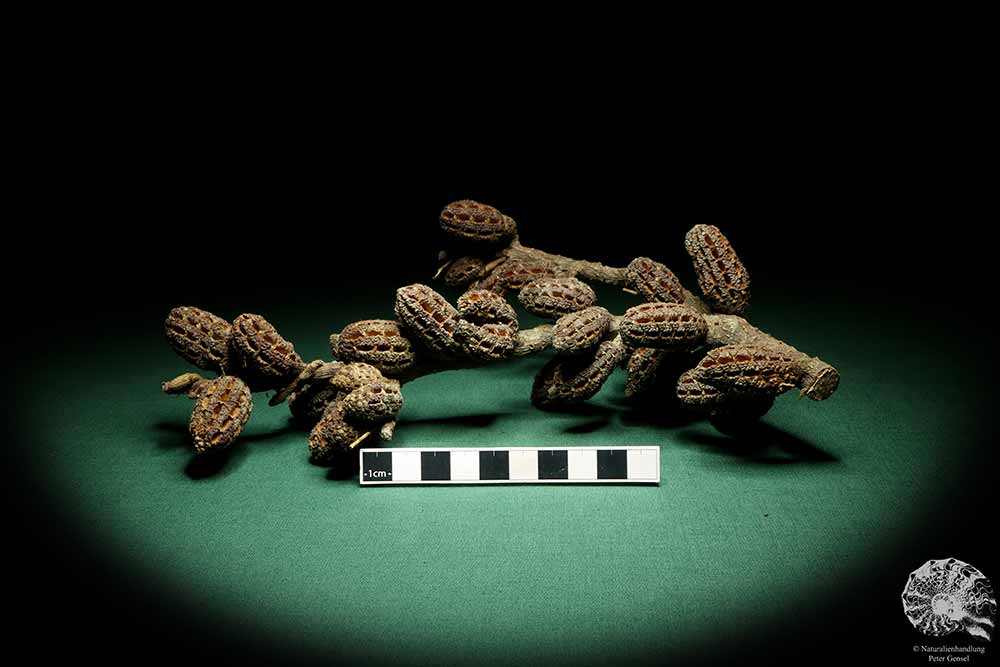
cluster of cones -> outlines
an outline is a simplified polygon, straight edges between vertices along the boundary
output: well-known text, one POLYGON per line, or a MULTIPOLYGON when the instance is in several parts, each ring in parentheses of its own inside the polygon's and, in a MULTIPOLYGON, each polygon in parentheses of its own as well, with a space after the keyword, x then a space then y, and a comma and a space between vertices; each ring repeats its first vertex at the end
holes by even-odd
POLYGON ((454 305, 427 285, 415 284, 397 289, 394 318, 356 321, 330 337, 333 360, 305 362, 264 317, 244 313, 231 323, 195 307, 175 307, 166 318, 166 338, 176 352, 198 368, 219 374, 212 380, 189 372, 164 384, 166 393, 184 393, 196 399, 189 428, 198 453, 223 449, 236 439, 252 411, 251 392, 272 391, 271 406, 287 400, 294 416, 312 426, 309 443, 312 460, 323 462, 350 450, 370 436, 391 440, 402 403, 401 385, 431 373, 475 367, 552 348, 556 353, 536 376, 530 398, 536 407, 551 410, 590 399, 618 367, 626 368, 626 397, 660 402, 663 409, 689 409, 719 422, 754 420, 768 411, 777 395, 797 386, 807 397, 821 401, 835 392, 840 376, 832 366, 754 328, 742 316, 750 301, 748 273, 725 236, 713 225, 694 225, 684 242, 697 274, 700 297, 685 289, 670 268, 643 256, 620 268, 554 255, 519 244, 516 222, 493 207, 465 200, 446 206, 439 219, 448 246, 441 258, 448 260, 438 273, 450 287, 465 289, 454 305), (640 297, 643 302, 616 316, 596 303, 598 297, 587 281, 614 284, 640 297), (551 322, 523 331, 507 296, 514 293, 523 309, 551 322))

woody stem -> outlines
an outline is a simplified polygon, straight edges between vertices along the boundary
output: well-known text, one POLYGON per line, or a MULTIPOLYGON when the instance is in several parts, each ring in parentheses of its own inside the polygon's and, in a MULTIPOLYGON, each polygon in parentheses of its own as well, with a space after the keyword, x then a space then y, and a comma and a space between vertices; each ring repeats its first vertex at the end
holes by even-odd
MULTIPOLYGON (((596 262, 571 258, 522 245, 516 237, 498 259, 486 265, 480 274, 480 279, 486 278, 503 265, 503 260, 517 260, 529 263, 545 262, 553 265, 563 273, 594 282, 623 287, 628 292, 635 293, 628 278, 626 268, 612 267, 596 262)), ((710 313, 712 309, 698 297, 684 288, 684 304, 701 313, 710 313)))
POLYGON ((826 399, 833 394, 839 383, 839 372, 833 367, 820 359, 810 356, 758 329, 741 317, 733 315, 709 314, 704 317, 708 325, 707 343, 711 348, 726 345, 748 345, 768 348, 789 356, 796 362, 800 376, 797 385, 801 391, 801 395, 817 401, 826 399))
POLYGON ((554 264, 567 273, 584 279, 616 286, 628 286, 625 268, 610 267, 598 262, 574 259, 533 248, 524 246, 515 238, 507 249, 508 259, 519 260, 530 262, 546 262, 554 264))
MULTIPOLYGON (((494 362, 472 358, 458 358, 456 359, 428 359, 415 364, 401 374, 393 377, 403 384, 431 374, 454 370, 461 370, 482 367, 494 362)), ((525 356, 542 351, 551 345, 553 324, 544 324, 518 332, 518 341, 511 357, 518 357, 525 356)))

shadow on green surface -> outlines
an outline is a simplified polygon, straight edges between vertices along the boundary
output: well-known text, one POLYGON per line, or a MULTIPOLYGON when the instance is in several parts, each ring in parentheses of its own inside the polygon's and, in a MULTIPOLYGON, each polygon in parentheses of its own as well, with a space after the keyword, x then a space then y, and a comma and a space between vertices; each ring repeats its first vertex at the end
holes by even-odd
POLYGON ((603 416, 597 419, 580 423, 565 428, 563 432, 571 434, 582 434, 594 432, 606 427, 610 424, 610 416, 603 416))
MULTIPOLYGON (((279 438, 290 433, 295 433, 303 431, 289 420, 289 424, 277 430, 261 433, 242 435, 234 445, 221 451, 202 454, 192 453, 184 468, 184 472, 191 480, 200 480, 218 476, 223 473, 227 474, 233 471, 248 453, 247 447, 255 443, 265 442, 279 438)), ((186 425, 166 422, 158 422, 153 427, 157 448, 177 450, 192 451, 190 435, 186 425)))
POLYGON ((535 406, 535 408, 547 413, 589 417, 593 417, 598 416, 607 418, 618 412, 612 408, 585 402, 577 404, 548 406, 544 407, 535 406))
POLYGON ((466 415, 447 417, 435 417, 416 419, 410 419, 400 420, 399 424, 399 428, 405 428, 405 424, 436 425, 450 425, 474 427, 487 427, 492 425, 499 417, 504 416, 504 413, 492 413, 490 414, 466 415))
POLYGON ((322 464, 313 464, 319 467, 327 467, 326 479, 330 481, 340 481, 357 480, 358 475, 359 459, 356 453, 353 452, 349 453, 338 453, 333 458, 322 464))
POLYGON ((760 422, 726 434, 713 434, 684 431, 677 434, 678 441, 699 446, 715 454, 725 455, 755 463, 774 464, 815 463, 837 463, 840 459, 795 435, 766 423, 760 422))
POLYGON ((198 480, 212 478, 220 475, 224 470, 227 474, 233 471, 246 456, 245 446, 237 445, 218 452, 210 452, 192 455, 184 469, 184 473, 189 479, 198 480))
POLYGON ((622 401, 623 409, 621 413, 621 421, 625 426, 646 427, 654 426, 666 429, 674 429, 693 424, 700 421, 704 418, 689 411, 677 409, 659 407, 651 404, 635 404, 622 401))
POLYGON ((165 450, 176 449, 187 450, 191 450, 191 441, 187 426, 179 423, 159 422, 152 427, 157 448, 165 450))

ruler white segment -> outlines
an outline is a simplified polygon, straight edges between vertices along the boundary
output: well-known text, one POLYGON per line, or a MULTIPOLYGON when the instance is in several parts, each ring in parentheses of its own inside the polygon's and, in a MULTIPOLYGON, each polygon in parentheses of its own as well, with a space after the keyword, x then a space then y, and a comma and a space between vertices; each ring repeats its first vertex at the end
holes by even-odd
POLYGON ((408 450, 393 449, 392 454, 393 482, 417 482, 421 481, 421 459, 419 450, 408 450))
POLYGON ((597 469, 597 449, 568 449, 568 471, 569 479, 574 480, 597 480, 598 476, 597 469))
POLYGON ((451 455, 451 479, 455 481, 479 481, 479 450, 452 450, 451 455))
POLYGON ((640 449, 631 449, 627 451, 628 479, 641 480, 659 480, 659 461, 658 450, 640 449))
POLYGON ((539 475, 538 470, 538 451, 534 449, 511 449, 509 454, 510 458, 510 481, 533 481, 538 480, 539 475))

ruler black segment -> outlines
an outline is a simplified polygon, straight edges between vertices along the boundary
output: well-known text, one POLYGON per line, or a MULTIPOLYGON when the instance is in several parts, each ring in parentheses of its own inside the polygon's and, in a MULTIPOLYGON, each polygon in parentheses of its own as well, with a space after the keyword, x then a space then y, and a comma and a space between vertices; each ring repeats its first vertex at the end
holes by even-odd
POLYGON ((479 472, 480 480, 506 480, 510 479, 509 461, 509 453, 506 451, 500 451, 486 450, 479 453, 479 472))
POLYGON ((451 473, 450 458, 450 452, 446 451, 433 451, 429 452, 421 452, 421 480, 426 481, 433 481, 450 480, 451 473))
POLYGON ((567 450, 538 450, 538 479, 568 479, 568 454, 567 450))
POLYGON ((365 451, 362 457, 362 477, 363 481, 392 481, 392 452, 371 452, 365 451))
POLYGON ((597 455, 597 475, 598 479, 627 479, 627 452, 624 450, 598 450, 597 455))

